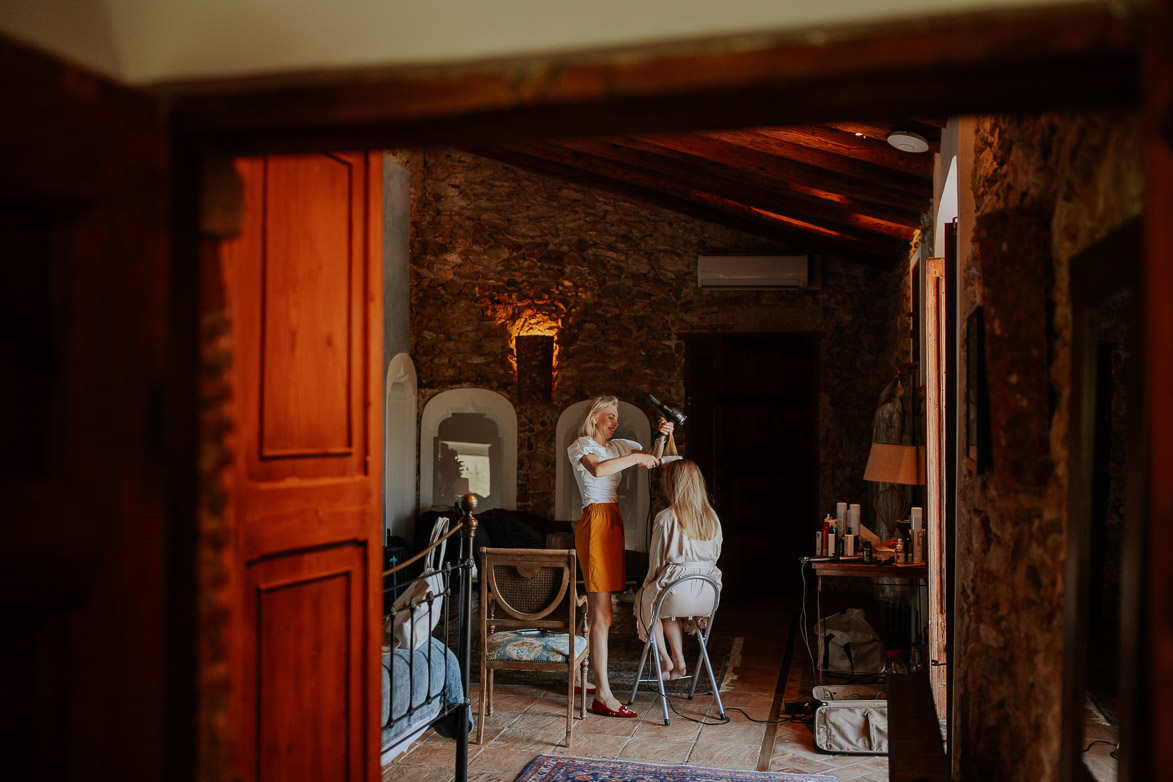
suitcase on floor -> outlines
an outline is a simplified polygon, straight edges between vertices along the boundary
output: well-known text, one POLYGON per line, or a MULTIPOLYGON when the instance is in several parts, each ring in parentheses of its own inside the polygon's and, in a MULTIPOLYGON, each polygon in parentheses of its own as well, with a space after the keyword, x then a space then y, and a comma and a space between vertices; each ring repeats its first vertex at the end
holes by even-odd
POLYGON ((888 725, 887 692, 883 685, 822 685, 812 688, 813 721, 815 744, 819 749, 836 754, 888 754, 888 725))

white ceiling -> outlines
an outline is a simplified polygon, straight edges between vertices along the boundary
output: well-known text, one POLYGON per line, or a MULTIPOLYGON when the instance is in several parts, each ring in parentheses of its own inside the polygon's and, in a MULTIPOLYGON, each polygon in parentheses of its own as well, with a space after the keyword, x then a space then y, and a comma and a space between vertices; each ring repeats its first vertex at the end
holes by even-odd
POLYGON ((0 0, 0 32, 131 85, 335 68, 459 62, 467 60, 755 33, 799 32, 816 41, 836 26, 1000 8, 1076 4, 1069 0, 721 0, 351 0, 0 0))

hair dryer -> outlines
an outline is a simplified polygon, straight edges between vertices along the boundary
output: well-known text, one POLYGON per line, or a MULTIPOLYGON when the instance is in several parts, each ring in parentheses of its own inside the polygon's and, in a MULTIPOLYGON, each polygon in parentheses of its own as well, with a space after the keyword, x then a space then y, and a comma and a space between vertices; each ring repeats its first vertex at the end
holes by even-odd
MULTIPOLYGON (((676 426, 680 426, 684 424, 686 417, 683 413, 659 401, 653 395, 647 394, 646 401, 658 411, 665 420, 673 422, 676 426)), ((653 452, 657 459, 662 457, 667 438, 657 431, 653 447, 653 452)))

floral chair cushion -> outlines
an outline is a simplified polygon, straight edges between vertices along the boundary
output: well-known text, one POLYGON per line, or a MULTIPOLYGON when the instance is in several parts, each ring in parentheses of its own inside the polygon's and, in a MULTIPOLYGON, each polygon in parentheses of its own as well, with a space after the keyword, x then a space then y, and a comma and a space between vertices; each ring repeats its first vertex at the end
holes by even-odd
MULTIPOLYGON (((496 632, 487 638, 486 660, 511 660, 529 662, 545 662, 566 663, 569 656, 569 634, 557 633, 526 631, 496 632)), ((581 636, 575 636, 575 652, 579 653, 586 648, 587 640, 581 636)))

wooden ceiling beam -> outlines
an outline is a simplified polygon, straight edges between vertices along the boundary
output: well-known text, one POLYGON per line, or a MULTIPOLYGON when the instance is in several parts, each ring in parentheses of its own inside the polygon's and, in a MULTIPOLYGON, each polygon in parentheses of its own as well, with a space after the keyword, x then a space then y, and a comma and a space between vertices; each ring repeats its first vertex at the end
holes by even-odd
POLYGON ((932 191, 931 180, 919 182, 916 192, 905 189, 906 181, 891 183, 885 178, 854 177, 814 165, 767 154, 730 144, 715 145, 708 139, 682 134, 677 136, 611 137, 601 140, 568 140, 557 143, 578 148, 601 143, 611 145, 613 155, 623 155, 621 149, 631 150, 626 156, 637 162, 642 157, 658 158, 665 161, 664 165, 725 177, 734 185, 756 185, 772 190, 789 190, 805 199, 820 199, 856 205, 861 209, 872 209, 876 215, 898 222, 917 222, 932 191))
POLYGON ((613 193, 621 197, 628 198, 780 243, 788 252, 831 255, 845 260, 887 269, 908 252, 907 242, 886 244, 849 239, 806 235, 787 227, 768 223, 755 214, 749 216, 670 196, 656 188, 643 188, 633 183, 619 182, 591 172, 538 157, 532 157, 514 149, 493 148, 476 151, 478 155, 543 176, 547 176, 613 193))
POLYGON ((914 194, 918 201, 932 188, 932 155, 913 155, 897 151, 884 141, 881 148, 873 139, 861 139, 851 135, 855 148, 850 156, 832 147, 815 143, 800 143, 796 138, 788 138, 783 134, 768 134, 764 131, 703 131, 693 135, 702 139, 711 139, 715 142, 713 154, 721 154, 721 148, 748 149, 757 153, 780 157, 808 166, 831 172, 847 180, 874 183, 882 188, 914 194), (884 159, 884 163, 874 161, 872 156, 884 159), (889 155, 889 151, 904 158, 889 155))
POLYGON ((822 226, 833 232, 865 238, 869 233, 910 241, 919 225, 919 214, 913 218, 874 217, 852 206, 832 201, 820 201, 807 194, 795 194, 779 188, 757 187, 734 178, 724 179, 711 171, 646 154, 627 154, 608 143, 579 140, 572 142, 527 145, 522 149, 532 155, 541 156, 594 173, 601 173, 618 181, 632 182, 646 188, 660 188, 681 198, 692 200, 716 199, 757 211, 778 215, 813 226, 822 226))
POLYGON ((697 203, 724 213, 735 214, 742 219, 758 220, 771 225, 782 225, 792 232, 849 240, 853 247, 875 243, 887 249, 892 242, 906 245, 915 235, 915 227, 886 223, 882 225, 861 216, 848 213, 834 214, 827 210, 812 209, 810 199, 792 199, 782 206, 777 199, 759 206, 739 192, 725 192, 711 187, 711 178, 699 178, 685 168, 670 172, 641 165, 654 162, 644 159, 621 162, 606 156, 606 148, 598 155, 594 149, 597 142, 578 141, 573 148, 565 144, 541 144, 515 145, 505 152, 496 151, 493 157, 500 160, 510 151, 525 155, 529 159, 543 159, 559 166, 563 176, 596 183, 601 179, 606 180, 614 187, 628 186, 635 192, 660 191, 680 202, 697 203))
POLYGON ((169 109, 173 128, 229 152, 303 152, 313 150, 507 144, 520 139, 805 124, 874 117, 1131 107, 1137 103, 1140 5, 1125 15, 1116 1, 1099 1, 903 18, 889 22, 714 39, 555 56, 541 56, 468 64, 352 69, 157 85, 154 91, 169 109))
POLYGON ((757 128, 741 132, 755 136, 762 136, 768 139, 786 142, 854 160, 899 171, 908 172, 932 179, 932 155, 928 154, 915 157, 897 150, 884 141, 878 142, 874 139, 860 139, 854 135, 829 126, 802 125, 776 128, 757 128))

